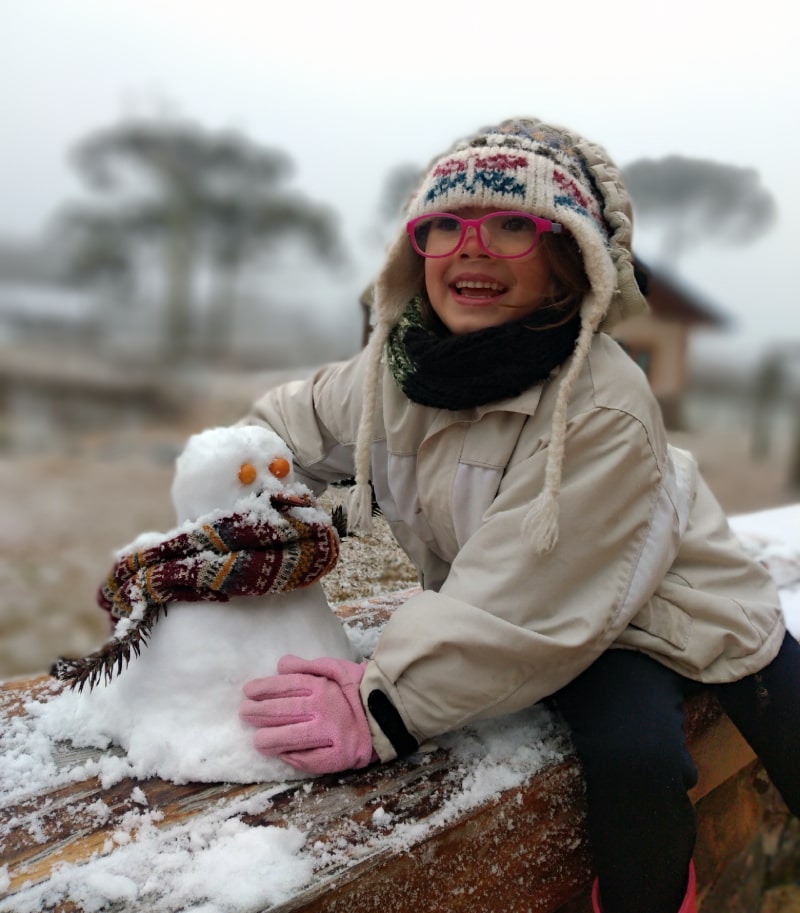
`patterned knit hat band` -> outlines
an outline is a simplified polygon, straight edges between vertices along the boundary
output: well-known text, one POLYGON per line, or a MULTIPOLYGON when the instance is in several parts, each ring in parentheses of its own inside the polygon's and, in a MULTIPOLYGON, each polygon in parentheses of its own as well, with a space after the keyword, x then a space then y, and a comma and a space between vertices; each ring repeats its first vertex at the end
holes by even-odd
POLYGON ((409 205, 408 218, 436 211, 448 211, 470 207, 512 209, 575 224, 575 219, 586 219, 606 242, 610 231, 603 217, 603 203, 582 163, 562 150, 554 151, 553 146, 492 133, 477 147, 472 145, 457 149, 437 162, 429 171, 409 205))

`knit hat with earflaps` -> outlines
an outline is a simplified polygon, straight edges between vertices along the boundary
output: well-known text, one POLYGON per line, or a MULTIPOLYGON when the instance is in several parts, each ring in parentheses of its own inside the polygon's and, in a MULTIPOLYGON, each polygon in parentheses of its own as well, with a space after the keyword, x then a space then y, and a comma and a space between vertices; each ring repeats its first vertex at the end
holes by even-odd
MULTIPOLYGON (((648 309, 634 275, 631 247, 632 217, 630 200, 618 170, 604 149, 567 129, 546 124, 535 118, 510 119, 458 142, 451 150, 434 160, 408 204, 407 219, 430 213, 476 207, 528 212, 560 223, 579 245, 590 288, 581 305, 581 326, 570 366, 562 375, 554 411, 543 489, 528 510, 522 529, 540 553, 551 550, 558 538, 558 496, 560 489, 569 395, 598 330, 648 309)), ((371 495, 368 480, 380 366, 388 335, 400 319, 410 300, 424 290, 424 264, 404 230, 393 244, 375 284, 373 329, 365 381, 363 411, 356 444, 356 485, 352 493, 349 512, 351 528, 369 529, 371 510, 371 495)))

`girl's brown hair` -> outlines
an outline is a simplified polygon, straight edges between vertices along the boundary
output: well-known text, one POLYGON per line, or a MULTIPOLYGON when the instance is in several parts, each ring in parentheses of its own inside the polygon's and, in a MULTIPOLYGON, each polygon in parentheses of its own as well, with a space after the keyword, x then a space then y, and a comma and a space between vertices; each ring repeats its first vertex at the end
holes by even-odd
POLYGON ((547 259, 551 274, 549 299, 543 305, 557 310, 570 316, 579 310, 582 300, 590 290, 590 283, 585 271, 582 254, 575 239, 567 233, 558 234, 546 233, 541 236, 538 243, 542 255, 547 259))

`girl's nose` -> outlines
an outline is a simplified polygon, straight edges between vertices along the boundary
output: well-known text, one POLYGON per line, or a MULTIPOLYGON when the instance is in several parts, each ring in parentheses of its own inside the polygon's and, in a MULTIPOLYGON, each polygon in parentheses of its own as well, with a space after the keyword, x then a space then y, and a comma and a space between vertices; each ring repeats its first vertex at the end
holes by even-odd
POLYGON ((467 226, 463 242, 460 251, 460 255, 468 257, 485 256, 486 254, 479 240, 478 227, 474 226, 467 226))

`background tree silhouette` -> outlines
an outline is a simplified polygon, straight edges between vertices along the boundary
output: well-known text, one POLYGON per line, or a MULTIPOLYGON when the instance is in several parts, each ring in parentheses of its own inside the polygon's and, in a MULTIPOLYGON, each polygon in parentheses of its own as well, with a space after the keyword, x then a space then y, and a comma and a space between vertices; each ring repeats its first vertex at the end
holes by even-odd
POLYGON ((691 245, 712 243, 743 244, 752 242, 769 229, 775 221, 777 209, 773 196, 760 182, 758 170, 706 160, 672 155, 659 159, 640 159, 623 168, 623 175, 632 197, 636 214, 644 226, 654 226, 661 235, 661 254, 664 260, 674 265, 691 245))
POLYGON ((228 348, 236 316, 237 283, 244 267, 271 241, 290 233, 306 240, 320 259, 333 265, 344 257, 332 210, 284 187, 294 168, 286 153, 259 145, 235 132, 210 130, 194 123, 158 120, 128 120, 89 135, 74 150, 73 159, 79 173, 96 196, 91 202, 70 205, 58 219, 70 249, 74 276, 86 280, 101 278, 128 279, 137 272, 137 247, 158 252, 163 289, 163 351, 168 358, 184 359, 194 338, 204 355, 223 355, 228 348), (201 263, 207 265, 212 285, 205 328, 196 333, 198 316, 196 280, 201 263))

